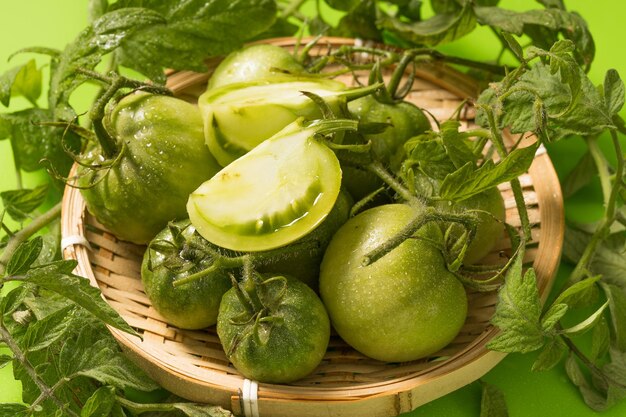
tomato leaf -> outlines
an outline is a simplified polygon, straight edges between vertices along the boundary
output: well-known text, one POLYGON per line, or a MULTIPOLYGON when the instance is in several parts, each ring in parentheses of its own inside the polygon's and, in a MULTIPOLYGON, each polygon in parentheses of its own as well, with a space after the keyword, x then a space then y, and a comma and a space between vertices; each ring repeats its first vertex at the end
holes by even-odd
POLYGON ((353 8, 345 15, 341 18, 336 28, 331 29, 330 34, 334 36, 356 37, 381 41, 383 36, 377 26, 377 11, 375 0, 358 1, 357 6, 353 8))
POLYGON ((596 164, 590 152, 586 152, 579 160, 575 166, 562 181, 561 185, 564 198, 567 198, 572 196, 581 189, 590 183, 593 177, 590 173, 596 171, 596 164))
POLYGON ((47 184, 36 187, 33 189, 23 189, 6 191, 0 192, 0 198, 7 213, 16 221, 22 221, 26 219, 31 212, 32 212, 42 204, 47 196, 48 188, 47 184))
POLYGON ((72 132, 65 132, 57 127, 43 126, 42 123, 54 121, 55 117, 53 112, 47 109, 33 108, 7 114, 0 114, 0 124, 4 126, 11 140, 11 144, 17 168, 30 172, 43 169, 42 160, 48 160, 60 175, 67 175, 72 164, 73 160, 64 149, 64 146, 75 152, 80 148, 80 139, 72 132))
MULTIPOLYGON (((621 288, 626 288, 626 234, 622 233, 614 233, 600 242, 589 267, 590 272, 594 275, 601 275, 604 283, 611 284, 621 288)), ((579 227, 569 225, 566 228, 566 238, 564 242, 563 255, 565 259, 573 263, 577 262, 591 238, 591 234, 579 227)))
MULTIPOLYGON (((128 0, 115 3, 111 8, 119 8, 109 12, 123 15, 123 19, 131 25, 133 20, 127 16, 129 10, 142 8, 141 14, 159 16, 154 22, 133 30, 118 43, 122 47, 116 52, 121 64, 139 71, 157 82, 164 82, 163 68, 206 70, 203 60, 210 56, 225 54, 241 46, 243 42, 255 36, 271 26, 276 18, 276 5, 274 0, 265 0, 205 1, 195 0, 183 2, 174 1, 140 0, 128 0)), ((107 13, 100 18, 110 20, 107 13)))
POLYGON ((0 415, 6 416, 19 417, 24 417, 28 416, 32 414, 28 406, 24 404, 14 403, 0 403, 0 415))
POLYGON ((0 101, 4 106, 9 107, 11 96, 23 96, 32 103, 35 103, 41 94, 42 88, 42 72, 37 68, 35 60, 31 59, 25 64, 12 68, 0 76, 0 101))
POLYGON ((18 287, 10 291, 4 295, 0 299, 0 312, 3 316, 7 316, 12 314, 16 310, 17 310, 26 298, 32 291, 32 289, 25 286, 18 286, 18 287))
MULTIPOLYGON (((548 65, 541 63, 536 63, 529 71, 523 74, 515 85, 515 92, 511 93, 502 104, 504 113, 501 119, 501 127, 509 126, 512 133, 523 133, 536 130, 540 121, 536 120, 534 110, 529 104, 539 100, 544 104, 548 119, 548 136, 554 141, 569 135, 597 135, 607 128, 614 126, 611 116, 606 113, 603 99, 586 75, 580 78, 580 90, 576 99, 572 101, 572 90, 565 80, 561 79, 561 73, 552 73, 548 65)), ((497 83, 492 87, 483 91, 478 99, 477 122, 483 126, 488 126, 488 121, 481 109, 481 105, 494 106, 499 106, 496 91, 502 86, 497 83)))
POLYGON ((520 36, 524 33, 524 28, 526 24, 539 25, 556 31, 559 26, 553 14, 546 10, 541 10, 537 9, 521 12, 495 7, 474 7, 474 13, 479 24, 484 25, 488 25, 494 28, 520 36))
POLYGON ((626 353, 612 347, 609 352, 610 354, 610 361, 601 368, 601 370, 596 370, 596 376, 589 382, 585 374, 576 360, 573 355, 569 356, 566 362, 566 372, 571 381, 578 387, 585 402, 592 409, 599 412, 604 411, 611 407, 626 397, 626 353))
POLYGON ((74 378, 82 376, 94 379, 104 384, 108 384, 122 389, 133 388, 142 391, 151 391, 159 387, 149 379, 128 359, 122 355, 114 339, 110 338, 103 338, 101 333, 104 328, 100 327, 97 331, 89 326, 72 336, 63 344, 58 357, 59 372, 64 376, 74 378))
POLYGON ((565 315, 568 310, 568 305, 561 303, 554 303, 543 316, 541 320, 541 325, 544 332, 547 332, 554 329, 554 328, 559 322, 561 318, 565 315))
POLYGON ((560 293, 553 303, 553 305, 561 304, 565 304, 571 308, 579 307, 588 305, 589 303, 597 298, 597 290, 595 284, 602 277, 597 276, 584 279, 568 287, 560 293))
POLYGON ((361 3, 360 0, 325 0, 326 3, 332 8, 343 11, 350 11, 355 9, 361 3))
POLYGON ((459 131, 461 123, 455 120, 447 120, 441 124, 441 138, 447 154, 451 161, 452 161, 456 170, 466 164, 469 161, 476 163, 480 157, 473 152, 473 142, 462 135, 459 131))
POLYGON ((480 417, 508 417, 508 412, 505 398, 503 392, 495 386, 481 381, 482 391, 480 417))
POLYGON ((30 325, 23 337, 21 343, 23 349, 32 352, 46 348, 57 341, 65 335, 71 322, 68 318, 76 306, 70 304, 52 313, 30 325))
POLYGON ((404 165, 411 166, 418 163, 421 171, 431 178, 442 180, 450 173, 455 171, 456 167, 447 152, 437 132, 428 132, 408 140, 404 147, 410 152, 408 158, 404 165))
POLYGON ((604 311, 609 304, 608 300, 599 308, 592 314, 586 319, 579 323, 573 326, 566 328, 561 331, 569 336, 575 336, 580 335, 584 333, 590 329, 594 327, 598 320, 601 318, 604 311))
POLYGON ((625 290, 614 285, 602 283, 601 287, 606 295, 611 315, 611 321, 613 325, 614 342, 616 347, 623 351, 626 351, 626 294, 625 290))
POLYGON ((567 346, 560 337, 554 337, 549 339, 540 352, 532 366, 532 371, 545 371, 551 369, 559 363, 567 351, 567 346))
POLYGON ((114 387, 108 386, 104 386, 97 389, 87 401, 81 411, 81 417, 99 417, 110 416, 113 408, 116 403, 114 387))
POLYGON ((519 253, 516 259, 506 275, 505 282, 499 291, 496 311, 492 319, 492 323, 500 328, 501 332, 488 343, 487 348, 504 352, 520 352, 524 353, 534 351, 544 346, 544 335, 540 321, 541 307, 534 270, 530 268, 524 274, 522 270, 522 257, 519 253))
POLYGON ((13 360, 13 356, 5 354, 0 354, 0 369, 1 369, 13 360))
POLYGON ((6 270, 7 275, 18 275, 26 272, 38 258, 43 246, 43 238, 39 236, 21 244, 8 262, 6 270))
POLYGON ((611 340, 609 325, 605 316, 602 316, 595 325, 592 331, 591 341, 592 341, 590 356, 590 360, 595 363, 600 358, 607 354, 610 348, 611 340))
POLYGON ((96 288, 90 285, 89 280, 72 274, 71 272, 76 266, 76 261, 59 261, 31 269, 25 275, 24 281, 32 283, 51 291, 60 294, 79 305, 104 322, 112 326, 128 333, 135 334, 135 331, 120 317, 118 313, 105 302, 101 297, 100 291, 96 288))
POLYGON ((608 114, 615 115, 621 110, 624 105, 625 99, 625 89, 624 84, 616 70, 612 69, 606 72, 604 83, 604 99, 608 114))
POLYGON ((523 148, 519 148, 514 150, 497 164, 490 160, 486 161, 480 168, 474 170, 474 164, 470 162, 445 177, 441 184, 440 191, 440 195, 441 199, 458 201, 466 199, 474 195, 478 194, 499 184, 516 178, 526 172, 533 161, 538 144, 523 148))
POLYGON ((464 5, 459 11, 437 14, 425 20, 414 22, 407 22, 392 16, 383 13, 377 22, 379 29, 390 31, 401 39, 419 45, 433 46, 445 43, 451 42, 462 37, 472 31, 476 25, 476 19, 470 1, 464 3, 464 5))

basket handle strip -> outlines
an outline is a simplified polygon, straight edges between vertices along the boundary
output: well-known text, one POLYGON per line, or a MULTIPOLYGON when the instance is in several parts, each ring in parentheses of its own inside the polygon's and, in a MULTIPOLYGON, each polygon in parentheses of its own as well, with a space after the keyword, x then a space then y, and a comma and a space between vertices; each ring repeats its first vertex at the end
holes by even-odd
POLYGON ((88 240, 82 235, 70 235, 68 236, 64 236, 61 241, 61 248, 63 251, 67 248, 74 245, 81 245, 85 247, 91 251, 93 250, 88 240))
POLYGON ((243 381, 243 385, 240 391, 240 395, 241 407, 243 410, 245 417, 259 417, 258 400, 258 383, 249 379, 245 378, 243 381))

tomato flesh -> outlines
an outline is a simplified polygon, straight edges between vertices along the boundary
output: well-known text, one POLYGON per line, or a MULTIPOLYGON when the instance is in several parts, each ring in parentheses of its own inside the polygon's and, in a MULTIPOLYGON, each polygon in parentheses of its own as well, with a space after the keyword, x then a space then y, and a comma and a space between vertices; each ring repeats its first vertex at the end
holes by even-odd
POLYGON ((239 251, 261 251, 284 246, 307 234, 324 220, 334 205, 340 190, 341 182, 341 170, 335 154, 327 147, 314 138, 315 130, 306 128, 294 131, 290 125, 284 132, 264 142, 245 155, 224 168, 210 180, 205 182, 190 195, 187 206, 189 218, 200 234, 210 242, 222 247, 239 251))

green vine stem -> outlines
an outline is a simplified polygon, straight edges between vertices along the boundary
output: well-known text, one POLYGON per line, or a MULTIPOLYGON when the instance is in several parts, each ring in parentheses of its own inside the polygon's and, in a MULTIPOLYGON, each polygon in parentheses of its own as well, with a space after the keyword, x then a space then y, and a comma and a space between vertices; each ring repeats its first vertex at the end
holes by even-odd
POLYGON ((418 230, 428 223, 434 221, 446 221, 459 223, 469 230, 469 237, 468 241, 471 241, 475 233, 475 225, 471 222, 476 220, 471 216, 461 214, 457 215, 448 213, 443 214, 438 212, 432 207, 425 209, 421 207, 416 207, 416 216, 409 222, 398 232, 393 236, 363 256, 361 263, 362 266, 367 266, 372 264, 396 248, 406 240, 413 237, 418 230))
POLYGON ((41 393, 41 395, 31 407, 36 405, 44 399, 51 399, 59 409, 64 411, 69 417, 78 417, 80 416, 65 406, 65 404, 54 395, 54 388, 49 387, 39 376, 34 368, 27 359, 26 356, 4 325, 0 321, 0 340, 6 344, 8 348, 12 351, 14 359, 20 363, 29 376, 39 389, 41 393))
MULTIPOLYGON (((516 204, 521 223, 523 234, 526 240, 531 240, 531 229, 530 222, 526 208, 520 181, 517 178, 510 181, 511 186, 516 204)), ((495 114, 492 108, 487 106, 481 106, 487 116, 491 132, 492 142, 495 146, 500 158, 504 159, 508 153, 501 133, 498 127, 498 122, 495 114)))
POLYGON ((36 233, 61 215, 61 210, 62 204, 60 202, 39 216, 35 218, 22 229, 9 238, 4 250, 0 256, 0 276, 4 276, 6 269, 8 263, 20 244, 26 241, 36 233))
POLYGON ((609 200, 611 193, 611 175, 607 160, 599 146, 597 136, 585 138, 588 149, 598 171, 602 191, 604 199, 603 202, 606 209, 609 204, 609 200))
MULTIPOLYGON (((621 180, 624 174, 624 167, 625 163, 621 144, 619 139, 615 130, 610 131, 612 143, 617 157, 617 163, 614 175, 616 179, 610 187, 605 183, 610 182, 610 175, 608 163, 604 157, 596 154, 594 158, 600 177, 605 200, 605 212, 603 218, 592 235, 579 260, 574 269, 569 277, 566 285, 572 285, 583 279, 587 273, 588 268, 599 244, 610 233, 611 227, 615 221, 619 219, 619 212, 617 206, 618 199, 624 188, 624 184, 621 180)), ((600 151, 594 145, 594 140, 588 141, 592 146, 590 149, 592 156, 600 151)))
POLYGON ((589 370, 592 375, 604 381, 607 385, 611 384, 622 389, 626 389, 626 386, 605 373, 584 354, 569 337, 565 336, 561 336, 562 339, 573 354, 580 359, 580 360, 589 370))
POLYGON ((425 207, 425 204, 414 195, 391 174, 387 170, 381 162, 377 161, 374 161, 365 166, 366 169, 376 175, 386 184, 405 200, 410 203, 421 207, 425 207))

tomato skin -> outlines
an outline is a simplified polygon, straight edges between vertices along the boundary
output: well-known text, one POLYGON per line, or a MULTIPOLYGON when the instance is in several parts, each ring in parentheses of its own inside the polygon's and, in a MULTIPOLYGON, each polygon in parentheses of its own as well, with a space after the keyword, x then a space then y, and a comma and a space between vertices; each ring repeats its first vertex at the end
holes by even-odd
POLYGON ((321 96, 337 114, 346 104, 345 90, 346 86, 341 82, 328 79, 290 76, 270 83, 265 80, 259 80, 225 85, 219 88, 208 90, 199 97, 198 104, 204 120, 205 136, 207 145, 220 164, 226 166, 264 141, 280 132, 290 124, 303 117, 310 120, 319 119, 322 115, 318 106, 301 92, 306 91, 321 96))
POLYGON ((265 264, 258 266, 259 272, 281 274, 286 274, 294 277, 305 283, 317 292, 319 285, 319 271, 321 262, 326 248, 335 232, 348 220, 353 201, 352 197, 345 191, 341 190, 332 209, 324 221, 311 232, 294 243, 305 242, 316 242, 317 244, 309 250, 303 251, 295 251, 293 255, 286 257, 277 259, 265 264))
MULTIPOLYGON (((159 233, 154 239, 162 245, 165 241, 177 249, 174 253, 164 253, 149 246, 144 255, 141 267, 141 276, 146 294, 152 302, 152 306, 170 323, 182 329, 201 329, 215 324, 221 299, 224 293, 231 288, 231 282, 227 272, 218 270, 189 283, 174 287, 173 282, 204 270, 211 266, 213 260, 208 257, 197 259, 192 256, 185 255, 183 251, 184 247, 178 243, 169 226, 159 233), (179 272, 167 265, 173 263, 171 256, 178 265, 179 272)), ((185 239, 191 238, 195 231, 188 220, 183 220, 173 224, 182 230, 181 237, 185 239)))
POLYGON ((421 239, 409 239, 369 266, 362 266, 362 257, 403 228, 416 214, 408 205, 388 204, 367 210, 352 218, 334 235, 322 261, 320 277, 320 293, 336 332, 349 344, 357 350, 372 358, 390 362, 415 360, 436 352, 452 341, 462 327, 467 314, 467 297, 463 286, 446 268, 441 252, 421 239))
POLYGON ((209 80, 208 89, 211 89, 234 83, 245 82, 263 79, 268 82, 281 79, 289 75, 305 74, 305 69, 294 57, 290 52, 283 48, 275 45, 265 44, 259 44, 245 47, 228 55, 215 69, 209 80))
MULTIPOLYGON (((478 222, 474 238, 470 243, 464 257, 463 262, 466 264, 473 264, 478 262, 488 254, 494 247, 497 242, 503 237, 504 229, 504 223, 506 215, 504 202, 500 191, 495 187, 460 202, 439 202, 436 207, 455 213, 465 213, 471 210, 480 210, 489 212, 491 215, 480 212, 476 212, 478 222)), ((464 229, 459 225, 453 225, 452 237, 460 237, 464 229)), ((449 227, 443 223, 442 227, 449 227)))
POLYGON ((389 164, 394 163, 398 152, 402 151, 402 147, 406 140, 431 128, 430 122, 421 109, 406 100, 391 104, 379 102, 374 95, 368 95, 349 102, 348 109, 353 116, 365 123, 388 123, 392 125, 380 133, 366 134, 364 139, 372 141, 372 150, 376 158, 380 161, 389 164))
MULTIPOLYGON (((119 159, 101 180, 106 170, 97 171, 80 166, 78 170, 79 184, 88 209, 104 226, 121 239, 141 244, 147 243, 172 220, 186 218, 186 204, 189 193, 219 170, 219 166, 204 143, 203 123, 199 110, 194 106, 177 98, 138 93, 125 97, 106 115, 104 121, 106 129, 117 142, 121 153, 119 159)), ((87 158, 92 164, 100 163, 104 160, 98 149, 93 149, 87 158)))
MULTIPOLYGON (((349 112, 361 122, 366 123, 387 123, 391 124, 383 132, 363 135, 366 141, 371 141, 373 158, 387 166, 393 171, 398 170, 404 154, 403 144, 410 138, 431 129, 430 122, 421 109, 409 102, 405 101, 389 104, 380 102, 372 94, 349 102, 348 107, 349 112)), ((382 186, 382 181, 373 174, 348 166, 343 169, 347 172, 344 176, 344 185, 357 201, 373 191, 382 186)))
MULTIPOLYGON (((274 383, 289 383, 304 377, 311 373, 318 365, 324 356, 330 337, 330 325, 327 313, 320 299, 307 285, 292 277, 285 276, 287 284, 285 294, 271 314, 278 319, 269 333, 269 338, 264 345, 254 334, 242 339, 228 358, 245 377, 261 382, 274 383)), ((242 317, 249 313, 241 302, 233 288, 224 295, 220 307, 217 326, 218 335, 225 351, 229 352, 242 331, 242 325, 233 324, 234 320, 243 321, 242 317)))

